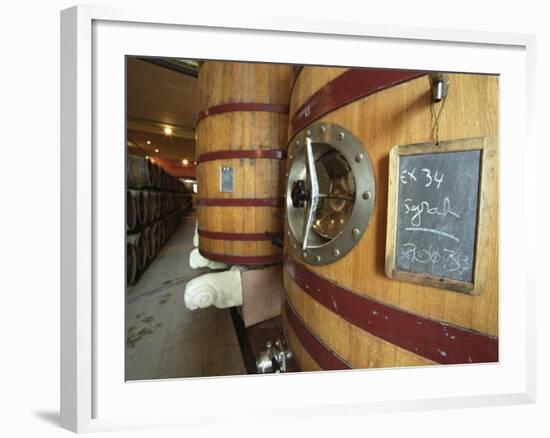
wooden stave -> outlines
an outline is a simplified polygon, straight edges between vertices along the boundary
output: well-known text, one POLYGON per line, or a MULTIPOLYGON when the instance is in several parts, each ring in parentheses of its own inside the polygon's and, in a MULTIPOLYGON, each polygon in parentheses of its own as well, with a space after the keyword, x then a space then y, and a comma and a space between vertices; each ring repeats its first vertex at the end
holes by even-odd
POLYGON ((150 224, 153 220, 153 205, 151 201, 152 197, 151 192, 147 190, 141 191, 142 208, 143 220, 144 220, 143 225, 150 224))
POLYGON ((136 265, 137 277, 147 265, 147 257, 143 242, 142 235, 141 233, 131 234, 127 235, 127 244, 131 245, 134 249, 136 256, 136 265))
POLYGON ((156 254, 156 246, 154 240, 154 236, 153 231, 151 225, 143 230, 143 233, 145 245, 147 253, 148 261, 150 262, 155 258, 156 254))
POLYGON ((126 190, 126 207, 127 205, 126 214, 126 228, 127 232, 133 231, 136 227, 138 223, 137 209, 136 202, 134 195, 131 190, 126 190))
MULTIPOLYGON (((317 267, 307 265, 308 269, 348 287, 356 293, 372 297, 374 292, 365 285, 361 286, 357 275, 337 275, 347 260, 364 261, 364 257, 357 257, 357 253, 365 252, 365 242, 378 234, 379 240, 375 246, 377 262, 368 270, 369 274, 378 272, 387 288, 394 287, 393 297, 387 297, 382 287, 373 296, 381 301, 447 323, 455 324, 493 336, 498 336, 498 285, 496 267, 498 253, 495 245, 489 258, 493 261, 486 265, 488 290, 478 297, 448 292, 422 286, 395 282, 384 277, 385 219, 388 162, 381 156, 372 158, 372 148, 366 147, 373 163, 376 176, 377 196, 373 218, 380 218, 371 222, 363 239, 347 256, 332 265, 317 267), (424 293, 430 294, 428 300, 455 302, 448 307, 455 310, 455 315, 439 310, 411 304, 414 299, 402 301, 401 296, 412 292, 417 297, 424 293), (460 303, 484 300, 486 304, 470 311, 466 316, 459 314, 460 303), (451 298, 442 298, 442 294, 453 294, 451 298), (480 323, 480 312, 485 319, 484 324, 480 323), (386 172, 386 179, 380 178, 386 172)), ((314 333, 331 348, 357 368, 399 366, 431 364, 435 362, 393 345, 362 330, 321 306, 296 284, 285 268, 284 277, 287 300, 314 333), (363 346, 369 346, 378 352, 360 352, 363 346), (346 333, 338 339, 338 334, 346 333)), ((423 142, 431 140, 425 134, 431 127, 429 116, 430 87, 428 75, 406 84, 402 84, 345 106, 322 116, 319 121, 342 124, 346 117, 355 123, 342 125, 363 140, 360 129, 356 129, 360 119, 355 112, 368 113, 357 109, 350 112, 349 108, 382 102, 383 95, 387 102, 393 102, 392 96, 399 88, 420 86, 412 106, 421 104, 423 108, 421 117, 414 122, 423 124, 423 132, 390 141, 384 151, 386 156, 393 145, 423 142)), ((483 77, 472 75, 451 77, 450 97, 454 88, 466 92, 477 87, 478 97, 476 113, 482 114, 484 108, 479 102, 489 102, 490 114, 479 126, 452 130, 445 126, 445 119, 442 114, 440 140, 464 137, 475 137, 486 134, 494 140, 496 155, 498 148, 498 126, 496 122, 498 86, 496 78, 488 79, 492 84, 478 85, 483 77)), ((303 105, 307 98, 345 71, 341 69, 317 69, 308 67, 303 69, 295 84, 291 101, 290 118, 303 105)), ((291 347, 298 357, 307 357, 307 351, 297 338, 288 322, 288 315, 285 315, 285 330, 291 347)), ((302 361, 296 360, 302 369, 315 369, 320 366, 309 356, 302 361)), ((496 226, 496 203, 491 206, 491 224, 496 226)), ((292 152, 292 138, 295 133, 289 125, 289 156, 292 152)), ((293 257, 286 241, 287 256, 293 257)), ((492 192, 496 200, 496 183, 492 192)), ((497 241, 496 231, 493 236, 493 242, 497 241)), ((496 181, 496 170, 492 176, 496 181)))
POLYGON ((126 248, 127 249, 126 256, 126 271, 127 285, 133 285, 137 279, 138 265, 136 251, 135 247, 131 243, 127 241, 126 248))
POLYGON ((135 192, 136 206, 137 215, 138 219, 139 226, 142 227, 146 225, 148 221, 147 212, 147 207, 145 203, 145 197, 142 190, 135 192))

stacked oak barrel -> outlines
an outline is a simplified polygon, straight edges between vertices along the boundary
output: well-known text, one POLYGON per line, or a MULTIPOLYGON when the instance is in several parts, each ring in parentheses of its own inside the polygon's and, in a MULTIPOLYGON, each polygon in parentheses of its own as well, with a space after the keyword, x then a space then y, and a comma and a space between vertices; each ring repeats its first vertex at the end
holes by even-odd
POLYGON ((127 162, 126 222, 127 236, 126 244, 127 256, 127 283, 130 285, 135 283, 180 223, 184 215, 191 207, 191 196, 180 181, 146 158, 134 155, 128 155, 127 162))

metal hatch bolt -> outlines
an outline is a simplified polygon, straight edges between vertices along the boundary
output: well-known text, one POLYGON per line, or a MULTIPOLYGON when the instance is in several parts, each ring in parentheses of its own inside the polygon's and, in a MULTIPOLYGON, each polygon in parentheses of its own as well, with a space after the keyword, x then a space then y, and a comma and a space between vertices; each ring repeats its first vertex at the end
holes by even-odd
POLYGON ((295 208, 301 208, 305 207, 308 199, 309 193, 306 186, 306 182, 303 180, 298 180, 293 183, 291 194, 292 206, 295 208))

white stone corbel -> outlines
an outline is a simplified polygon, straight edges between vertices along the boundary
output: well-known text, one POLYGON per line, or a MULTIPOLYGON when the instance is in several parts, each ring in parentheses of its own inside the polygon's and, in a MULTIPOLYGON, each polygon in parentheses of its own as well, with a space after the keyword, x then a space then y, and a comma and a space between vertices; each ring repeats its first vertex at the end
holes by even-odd
POLYGON ((243 300, 241 276, 241 268, 238 266, 233 266, 230 270, 217 273, 209 273, 193 279, 187 285, 185 289, 184 301, 187 308, 191 310, 213 306, 220 308, 225 308, 242 305, 243 300))

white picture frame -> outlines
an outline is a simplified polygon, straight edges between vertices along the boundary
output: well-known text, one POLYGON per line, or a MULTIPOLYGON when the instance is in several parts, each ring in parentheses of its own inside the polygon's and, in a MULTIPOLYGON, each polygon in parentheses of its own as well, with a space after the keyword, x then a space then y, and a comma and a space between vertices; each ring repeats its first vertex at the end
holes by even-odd
POLYGON ((534 220, 525 209, 514 209, 510 199, 522 199, 534 192, 533 179, 527 177, 528 164, 532 164, 535 148, 532 129, 528 122, 534 115, 534 36, 526 35, 350 23, 244 16, 230 20, 214 15, 194 15, 188 11, 80 6, 62 11, 61 16, 61 173, 61 267, 61 426, 77 432, 221 423, 250 418, 268 421, 273 412, 293 418, 333 415, 530 403, 534 402, 534 290, 527 281, 531 267, 518 255, 529 248, 529 239, 509 231, 521 226, 534 231, 534 220), (500 74, 501 192, 508 195, 500 201, 501 247, 500 276, 500 362, 495 364, 236 377, 124 383, 124 316, 123 219, 124 205, 123 188, 124 124, 124 94, 123 55, 144 55, 386 67, 452 71, 471 71, 500 74), (523 155, 511 156, 512 146, 521 142, 523 155), (259 404, 254 394, 267 394, 271 394, 259 404), (192 45, 176 44, 192 37, 192 45), (138 407, 136 400, 151 400, 138 407), (368 47, 369 59, 361 55, 368 47), (185 390, 186 399, 177 396, 185 390))

